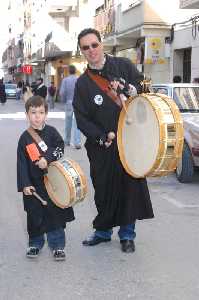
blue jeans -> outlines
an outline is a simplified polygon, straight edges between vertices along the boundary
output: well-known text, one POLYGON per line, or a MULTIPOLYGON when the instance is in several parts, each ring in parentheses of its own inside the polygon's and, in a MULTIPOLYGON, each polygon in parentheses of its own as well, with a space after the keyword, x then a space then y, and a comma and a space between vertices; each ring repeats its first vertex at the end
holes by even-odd
POLYGON ((71 140, 71 136, 72 130, 73 128, 73 137, 72 142, 74 145, 75 146, 80 146, 81 144, 81 135, 80 131, 77 127, 76 121, 71 104, 66 104, 65 119, 65 143, 66 145, 70 145, 71 140))
MULTIPOLYGON (((46 233, 47 237, 48 245, 51 250, 64 249, 65 247, 65 232, 63 228, 60 228, 46 233)), ((43 235, 32 238, 29 238, 29 247, 36 247, 40 249, 40 251, 43 247, 45 242, 44 235, 43 235)))
MULTIPOLYGON (((118 233, 120 240, 134 240, 136 236, 135 229, 135 224, 127 224, 129 225, 121 226, 120 227, 118 233)), ((111 238, 113 231, 114 230, 110 229, 105 231, 96 230, 95 233, 96 236, 107 239, 111 238)))

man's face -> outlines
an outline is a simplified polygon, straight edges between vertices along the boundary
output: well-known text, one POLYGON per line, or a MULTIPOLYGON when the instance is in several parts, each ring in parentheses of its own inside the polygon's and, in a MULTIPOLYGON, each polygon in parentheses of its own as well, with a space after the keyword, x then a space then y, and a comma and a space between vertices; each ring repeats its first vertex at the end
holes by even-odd
POLYGON ((101 63, 104 56, 103 47, 102 43, 100 42, 95 34, 87 34, 87 35, 81 38, 80 41, 80 47, 81 51, 85 57, 89 64, 93 65, 97 65, 101 63))

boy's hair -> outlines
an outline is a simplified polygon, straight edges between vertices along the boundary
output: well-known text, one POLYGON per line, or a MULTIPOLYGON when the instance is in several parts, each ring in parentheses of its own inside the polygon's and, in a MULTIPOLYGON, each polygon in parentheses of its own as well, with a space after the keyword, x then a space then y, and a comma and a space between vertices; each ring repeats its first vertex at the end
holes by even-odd
POLYGON ((101 41, 101 36, 99 32, 100 31, 95 30, 97 29, 91 28, 87 28, 83 30, 79 33, 78 38, 78 45, 80 48, 80 39, 85 36, 89 34, 93 34, 96 35, 100 43, 101 41))
POLYGON ((27 114, 29 111, 30 107, 37 107, 44 106, 45 110, 45 113, 49 112, 48 111, 48 105, 45 99, 42 97, 38 95, 34 96, 33 96, 28 99, 25 104, 25 109, 27 114))

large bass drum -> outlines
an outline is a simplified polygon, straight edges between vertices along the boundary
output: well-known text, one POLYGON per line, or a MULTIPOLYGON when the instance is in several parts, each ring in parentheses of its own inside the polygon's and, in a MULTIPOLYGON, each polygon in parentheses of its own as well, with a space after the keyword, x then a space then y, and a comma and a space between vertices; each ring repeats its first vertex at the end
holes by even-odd
POLYGON ((86 196, 87 192, 87 183, 86 178, 83 173, 80 167, 75 161, 68 159, 64 158, 64 159, 50 163, 47 175, 45 175, 44 180, 45 186, 47 190, 49 196, 54 203, 56 205, 61 208, 65 208, 76 205, 75 204, 84 200, 86 196))
POLYGON ((178 108, 174 101, 169 97, 162 94, 156 94, 151 93, 147 94, 142 94, 126 101, 126 111, 122 110, 119 118, 117 138, 120 158, 125 169, 132 177, 139 178, 154 176, 162 176, 174 171, 176 168, 178 161, 182 154, 183 142, 184 138, 183 133, 183 122, 178 108))

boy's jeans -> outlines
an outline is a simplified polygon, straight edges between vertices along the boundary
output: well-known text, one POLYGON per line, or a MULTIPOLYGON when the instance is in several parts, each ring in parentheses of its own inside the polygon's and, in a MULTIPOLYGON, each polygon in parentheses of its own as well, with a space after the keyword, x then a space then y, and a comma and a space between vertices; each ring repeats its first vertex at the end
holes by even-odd
MULTIPOLYGON (((65 247, 65 232, 63 228, 60 228, 46 233, 47 237, 48 245, 51 250, 64 249, 65 247)), ((32 238, 29 238, 29 247, 36 247, 40 249, 40 251, 43 247, 45 242, 44 235, 43 235, 32 238)))

